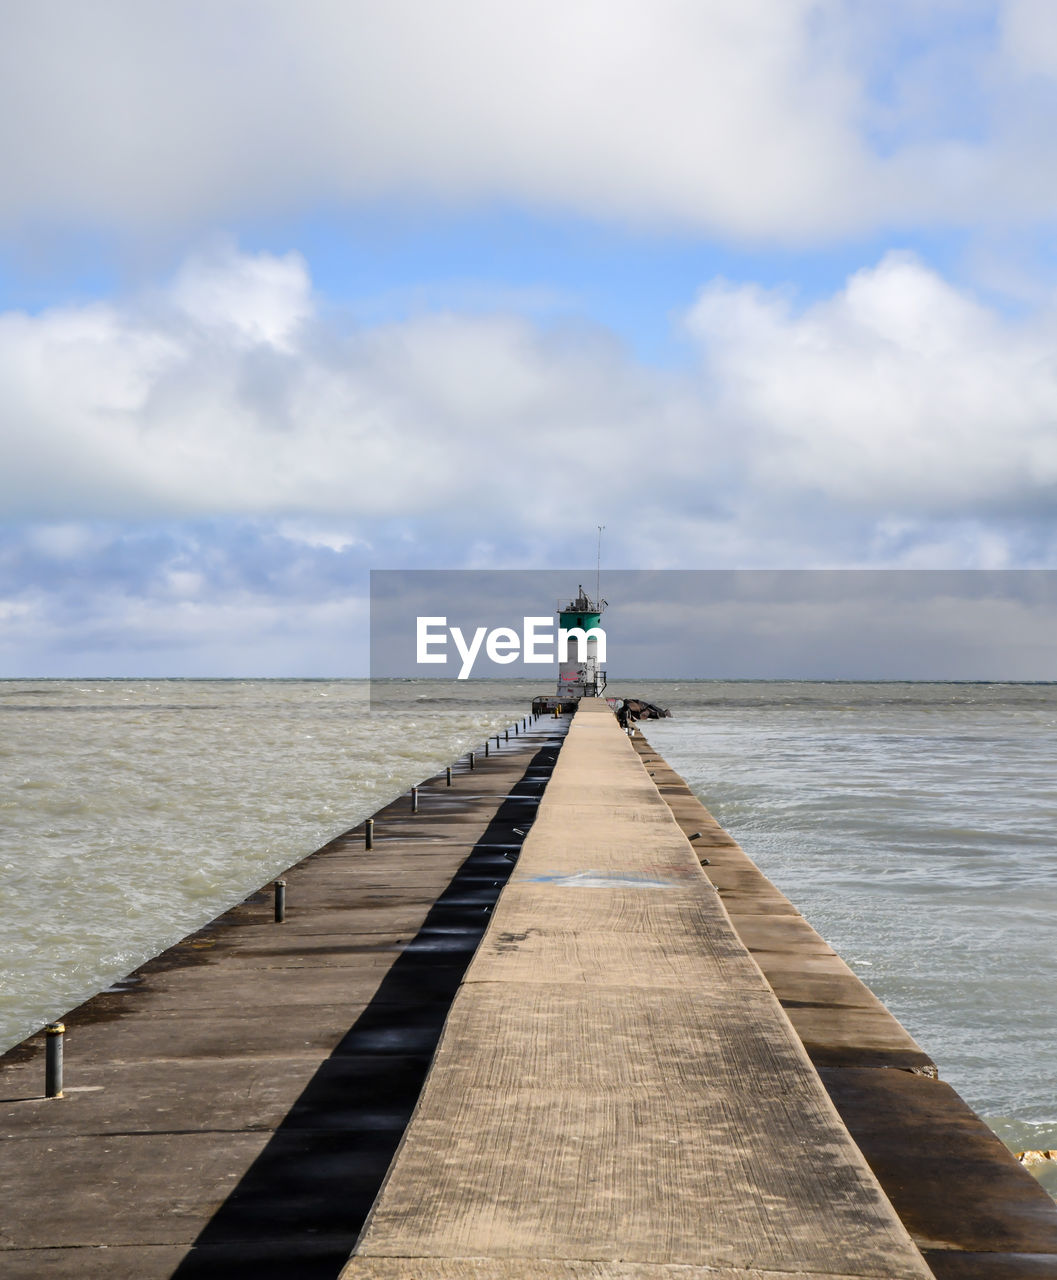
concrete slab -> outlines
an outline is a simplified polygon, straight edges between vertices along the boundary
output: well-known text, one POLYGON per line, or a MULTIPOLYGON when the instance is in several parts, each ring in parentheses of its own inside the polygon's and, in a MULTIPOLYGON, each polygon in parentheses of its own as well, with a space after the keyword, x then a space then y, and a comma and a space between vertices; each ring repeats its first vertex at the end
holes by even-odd
POLYGON ((759 1089, 759 1069, 741 1078, 740 1087, 755 1094, 751 1110, 731 1116, 729 1074, 714 1080, 708 1092, 636 1090, 513 1089, 502 1094, 475 1088, 448 1095, 445 1107, 421 1107, 407 1133, 396 1167, 358 1249, 366 1255, 595 1259, 787 1270, 794 1257, 806 1272, 833 1272, 835 1256, 855 1257, 855 1273, 875 1277, 928 1276, 876 1186, 835 1136, 832 1114, 822 1091, 759 1089), (776 1135, 797 1130, 797 1144, 776 1141, 776 1135), (481 1133, 486 1134, 491 1158, 481 1161, 481 1133), (821 1211, 832 1231, 819 1229, 821 1211))
POLYGON ((811 1007, 786 1005, 786 1012, 816 1066, 877 1067, 898 1066, 908 1070, 925 1070, 934 1066, 931 1059, 886 1008, 847 1007, 811 1007))
POLYGON ((871 1167, 891 1186, 891 1198, 920 1247, 964 1251, 1048 1255, 1053 1275, 1057 1276, 1057 1208, 1045 1191, 953 1089, 941 1082, 899 1071, 842 1070, 822 1070, 823 1080, 871 1167))
POLYGON ((1036 1255, 1020 1253, 961 1252, 925 1250, 924 1255, 937 1280, 1053 1280, 1057 1273, 1052 1254, 1036 1255))
POLYGON ((862 1280, 856 1276, 801 1271, 795 1272, 721 1267, 672 1265, 623 1261, 549 1259, 538 1261, 519 1259, 513 1261, 491 1258, 364 1258, 356 1258, 353 1273, 359 1280, 449 1280, 862 1280))
MULTIPOLYGON (((478 952, 467 976, 469 981, 526 981, 545 973, 549 981, 629 988, 641 986, 739 990, 770 990, 762 974, 718 915, 707 932, 683 933, 679 914, 656 911, 653 931, 563 927, 560 923, 548 924, 549 915, 566 914, 556 905, 552 912, 548 900, 555 895, 544 891, 530 895, 534 900, 529 908, 526 893, 519 894, 517 913, 497 911, 495 923, 478 952)), ((591 901, 605 892, 622 899, 622 891, 576 890, 581 906, 581 920, 591 920, 591 901)))
POLYGON ((739 911, 728 908, 731 920, 740 938, 746 947, 755 954, 768 953, 810 954, 830 957, 837 955, 832 947, 799 915, 778 915, 739 911))
MULTIPOLYGON (((799 914, 795 905, 770 882, 747 858, 734 863, 730 860, 710 861, 705 873, 717 889, 731 914, 740 910, 757 914, 799 914)), ((695 851, 699 842, 694 840, 695 851)))
MULTIPOLYGON (((140 1244, 189 1244, 269 1140, 266 1132, 227 1132, 221 1144, 213 1133, 166 1132, 149 1134, 65 1135, 49 1144, 28 1138, 6 1141, 0 1173, 0 1201, 5 1207, 6 1247, 73 1247, 140 1244), (35 1206, 35 1213, 19 1213, 19 1207, 27 1203, 35 1206), (67 1190, 61 1197, 54 1193, 58 1186, 67 1190)), ((0 1248, 0 1267, 5 1256, 0 1248)))
POLYGON ((141 1280, 145 1276, 171 1275, 187 1251, 181 1243, 175 1246, 91 1246, 64 1248, 6 1249, 0 1255, 6 1280, 141 1280))
POLYGON ((60 1107, 63 1140, 76 1136, 152 1133, 167 1127, 188 1132, 273 1130, 281 1124, 319 1067, 319 1055, 307 1049, 304 1055, 249 1059, 243 1054, 229 1058, 185 1057, 160 1063, 151 1061, 105 1066, 82 1066, 72 1073, 76 1083, 68 1085, 63 1100, 44 1099, 39 1075, 22 1068, 22 1079, 5 1080, 6 1097, 0 1104, 0 1130, 5 1140, 40 1137, 43 1124, 54 1120, 60 1107))

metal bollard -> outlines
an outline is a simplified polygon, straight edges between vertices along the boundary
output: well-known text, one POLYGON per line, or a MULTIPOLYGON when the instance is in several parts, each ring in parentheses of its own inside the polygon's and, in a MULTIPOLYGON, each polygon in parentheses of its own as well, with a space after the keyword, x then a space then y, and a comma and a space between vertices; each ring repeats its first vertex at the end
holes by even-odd
POLYGON ((485 757, 489 757, 489 742, 487 739, 484 744, 484 753, 485 757))
POLYGON ((365 823, 365 848, 369 850, 373 848, 374 823, 374 819, 367 819, 365 823))
POLYGON ((475 770, 476 756, 475 752, 471 751, 469 754, 469 767, 471 771, 475 770))
POLYGON ((520 731, 520 722, 514 724, 514 728, 515 736, 518 736, 520 731))
POLYGON ((504 731, 504 740, 508 742, 509 742, 509 731, 508 729, 504 731))
POLYGON ((46 1026, 45 1097, 50 1098, 61 1098, 63 1094, 63 1041, 65 1026, 61 1023, 53 1023, 46 1026))
POLYGON ((446 784, 449 788, 452 786, 452 769, 449 765, 446 769, 446 784))
POLYGON ((285 920, 286 908, 286 889, 287 883, 285 879, 277 879, 274 884, 274 918, 276 923, 280 923, 285 920))
POLYGON ((411 813, 418 813, 419 807, 418 787, 414 785, 411 789, 411 813))
POLYGON ((496 749, 499 750, 500 746, 500 735, 496 733, 495 737, 496 749))

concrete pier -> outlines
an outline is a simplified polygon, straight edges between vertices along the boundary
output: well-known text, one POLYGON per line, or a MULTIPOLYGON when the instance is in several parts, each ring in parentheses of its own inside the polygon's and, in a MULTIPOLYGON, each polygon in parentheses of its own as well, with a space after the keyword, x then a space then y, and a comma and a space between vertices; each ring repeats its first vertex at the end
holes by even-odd
POLYGON ((573 718, 547 718, 434 778, 375 813, 371 849, 362 823, 286 872, 285 919, 277 923, 271 885, 69 1015, 64 1098, 45 1099, 43 1035, 0 1057, 0 1274, 12 1280, 52 1277, 406 1280, 1037 1280, 1057 1278, 1057 1206, 938 1075, 934 1062, 765 877, 642 736, 626 737, 604 703, 584 702, 573 718))
POLYGON ((515 870, 453 1005, 420 1102, 343 1280, 463 1280, 490 1277, 707 1277, 712 1280, 862 1277, 925 1280, 931 1273, 842 1121, 777 997, 735 930, 717 892, 646 768, 605 704, 583 701, 515 870))
POLYGON ((466 756, 454 765, 451 788, 444 773, 420 783, 418 814, 406 793, 374 815, 374 847, 367 852, 362 823, 286 872, 285 921, 276 924, 271 885, 66 1016, 65 1098, 46 1100, 43 1034, 0 1057, 0 1274, 7 1280, 65 1277, 151 1280, 172 1277, 334 1278, 347 1259, 419 1095, 447 1011, 536 812, 568 721, 540 720, 470 771, 466 756))

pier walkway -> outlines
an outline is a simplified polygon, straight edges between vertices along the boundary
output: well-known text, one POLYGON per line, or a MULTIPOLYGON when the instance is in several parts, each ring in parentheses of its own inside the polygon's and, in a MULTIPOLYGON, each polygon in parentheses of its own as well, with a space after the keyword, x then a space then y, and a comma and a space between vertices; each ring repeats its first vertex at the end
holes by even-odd
POLYGON ((927 1280, 1057 1280, 1057 1206, 955 1092, 937 1078, 937 1066, 739 847, 642 736, 625 737, 603 702, 583 701, 574 718, 541 719, 491 749, 418 787, 419 812, 406 793, 374 815, 373 848, 361 823, 286 872, 287 920, 277 924, 266 887, 67 1016, 66 1097, 45 1100, 42 1036, 0 1055, 0 1275, 9 1280, 470 1280, 927 1280))
POLYGON ((777 997, 737 933, 671 809, 604 703, 582 702, 516 868, 452 1007, 421 1100, 343 1280, 580 1280, 664 1280, 924 1279, 931 1274, 843 1123, 777 997))

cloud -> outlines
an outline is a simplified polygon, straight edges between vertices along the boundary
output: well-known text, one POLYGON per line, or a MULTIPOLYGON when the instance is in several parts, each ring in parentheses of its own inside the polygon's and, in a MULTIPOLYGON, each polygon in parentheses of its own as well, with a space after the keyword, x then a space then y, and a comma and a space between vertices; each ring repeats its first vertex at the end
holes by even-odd
POLYGON ((1057 315, 1052 306, 1021 323, 1009 320, 950 285, 910 254, 890 253, 878 266, 855 273, 839 293, 798 313, 791 299, 780 293, 718 283, 705 288, 689 316, 688 326, 701 343, 720 411, 753 435, 752 482, 767 491, 809 492, 877 514, 898 512, 919 517, 1012 516, 1034 512, 1052 519, 1057 510, 1057 315))
MULTIPOLYGON (((168 291, 128 303, 59 308, 34 316, 11 313, 0 317, 0 386, 7 409, 3 425, 6 466, 0 481, 0 509, 12 518, 188 517, 206 513, 355 514, 361 520, 442 513, 451 524, 470 528, 506 489, 511 498, 535 477, 541 491, 533 508, 542 513, 559 501, 551 481, 603 456, 615 468, 640 460, 635 437, 665 429, 665 420, 693 412, 693 404, 659 394, 651 376, 634 366, 611 337, 594 331, 542 329, 516 317, 430 314, 373 329, 345 331, 316 312, 305 265, 298 257, 246 256, 230 250, 187 262, 168 291)), ((664 468, 647 461, 643 475, 661 477, 664 468)))
POLYGON ((266 254, 247 256, 235 254, 220 244, 211 256, 197 255, 187 260, 168 291, 172 308, 206 337, 218 336, 221 341, 247 349, 258 347, 288 353, 299 327, 312 315, 310 284, 303 260, 293 252, 282 258, 266 254))
POLYGON ((1008 0, 1002 9, 1001 46, 1010 66, 1026 74, 1047 77, 1057 76, 1057 12, 1047 0, 1008 0))
POLYGON ((793 242, 924 218, 946 224, 1050 216, 1054 191, 1052 141, 1036 123, 1053 90, 1048 6, 1029 0, 896 0, 882 11, 854 0, 582 0, 578 3, 453 0, 443 5, 371 0, 233 0, 228 4, 55 0, 9 13, 0 55, 0 150, 5 176, 0 217, 11 228, 70 223, 152 232, 230 224, 240 218, 394 199, 461 207, 498 201, 610 220, 793 242))
POLYGON ((6 676, 63 675, 147 676, 164 674, 205 676, 343 674, 367 670, 367 575, 361 558, 275 528, 270 522, 216 521, 130 527, 101 522, 0 529, 0 669, 6 676))
POLYGON ((802 308, 792 294, 718 280, 706 285, 684 319, 701 358, 698 369, 672 372, 644 367, 600 328, 546 326, 506 314, 427 313, 367 329, 318 304, 301 258, 241 254, 230 245, 187 260, 168 288, 124 302, 0 316, 0 394, 5 405, 0 510, 4 518, 46 524, 53 544, 71 540, 84 521, 170 522, 218 517, 278 521, 288 542, 370 556, 448 551, 466 563, 553 561, 562 547, 579 549, 586 509, 628 513, 630 563, 810 563, 933 558, 932 563, 1046 563, 1053 543, 1057 472, 1057 309, 1013 320, 956 288, 911 255, 894 253, 855 274, 832 296, 802 308))

